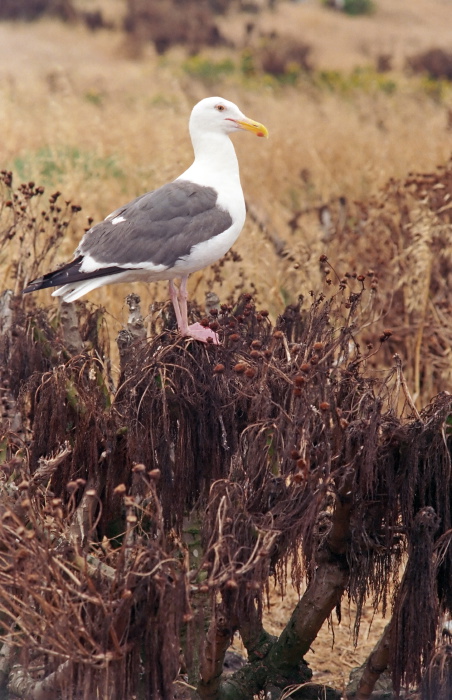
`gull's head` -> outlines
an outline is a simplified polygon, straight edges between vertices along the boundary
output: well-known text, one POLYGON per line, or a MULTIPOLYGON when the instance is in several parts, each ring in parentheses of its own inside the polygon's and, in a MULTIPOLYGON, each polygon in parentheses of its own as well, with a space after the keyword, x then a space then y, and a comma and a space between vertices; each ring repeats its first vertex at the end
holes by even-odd
POLYGON ((205 132, 230 134, 240 130, 244 130, 249 131, 261 137, 268 137, 268 132, 265 126, 260 123, 246 117, 235 104, 220 97, 208 97, 196 104, 192 111, 189 124, 190 132, 193 135, 197 133, 205 132))

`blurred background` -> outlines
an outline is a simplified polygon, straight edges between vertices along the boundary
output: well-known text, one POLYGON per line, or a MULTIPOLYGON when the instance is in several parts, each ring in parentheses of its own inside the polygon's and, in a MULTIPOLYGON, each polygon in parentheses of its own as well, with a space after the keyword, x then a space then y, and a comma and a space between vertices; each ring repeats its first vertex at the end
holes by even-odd
MULTIPOLYGON (((13 187, 29 181, 46 188, 44 198, 58 190, 62 200, 81 206, 56 249, 45 254, 39 272, 70 257, 85 229, 128 200, 174 179, 191 163, 192 153, 187 127, 190 110, 200 98, 216 94, 236 102, 246 115, 264 123, 271 133, 268 141, 235 136, 248 212, 246 227, 233 250, 221 264, 192 276, 190 294, 202 304, 207 291, 213 288, 223 301, 242 290, 251 291, 275 318, 286 304, 345 277, 352 284, 362 274, 368 289, 379 290, 364 341, 370 343, 388 326, 393 330, 385 361, 397 350, 404 358, 415 395, 425 399, 451 382, 449 294, 452 271, 450 197, 452 136, 452 2, 446 0, 168 0, 0 0, 0 168, 13 172, 13 187), (321 254, 328 255, 328 266, 318 263, 321 254)), ((88 301, 104 305, 117 329, 125 322, 124 297, 131 289, 120 285, 94 291, 88 301)), ((135 286, 145 305, 167 300, 166 283, 135 286)), ((7 284, 15 284, 14 244, 1 250, 0 266, 7 284)), ((49 290, 38 294, 38 303, 50 303, 49 290)))

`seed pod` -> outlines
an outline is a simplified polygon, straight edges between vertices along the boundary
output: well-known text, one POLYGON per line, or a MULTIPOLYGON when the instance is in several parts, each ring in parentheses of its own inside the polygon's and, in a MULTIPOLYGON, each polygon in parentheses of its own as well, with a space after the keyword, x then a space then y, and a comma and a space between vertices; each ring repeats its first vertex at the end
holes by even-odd
POLYGON ((131 470, 135 473, 144 473, 146 470, 146 468, 144 464, 139 463, 139 464, 134 465, 133 469, 131 470))
POLYGON ((225 588, 226 588, 230 590, 234 590, 238 588, 238 586, 237 582, 233 579, 228 579, 225 584, 225 588))

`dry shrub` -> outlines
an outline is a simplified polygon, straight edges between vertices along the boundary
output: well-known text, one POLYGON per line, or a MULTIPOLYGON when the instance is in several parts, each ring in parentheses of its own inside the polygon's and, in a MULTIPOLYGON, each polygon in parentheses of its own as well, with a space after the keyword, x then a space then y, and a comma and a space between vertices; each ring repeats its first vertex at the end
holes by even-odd
POLYGON ((66 21, 73 21, 76 17, 77 13, 71 0, 19 0, 2 0, 0 7, 0 19, 5 20, 25 20, 29 21, 37 19, 43 15, 51 15, 56 16, 66 21))
POLYGON ((81 207, 68 200, 62 200, 59 190, 47 196, 43 186, 38 186, 32 181, 15 186, 12 171, 1 170, 0 177, 0 250, 8 249, 9 255, 3 271, 4 285, 11 285, 16 294, 25 287, 29 280, 36 276, 44 260, 48 263, 54 259, 62 238, 70 232, 76 214, 80 211, 81 207))
MULTIPOLYGON (((364 599, 371 594, 375 606, 386 602, 407 543, 419 543, 418 512, 434 507, 436 528, 404 578, 404 600, 434 600, 430 622, 420 635, 417 622, 403 641, 406 654, 393 671, 408 682, 416 680, 433 652, 439 607, 447 609, 450 602, 444 589, 437 600, 436 577, 451 570, 451 551, 444 550, 439 571, 419 581, 419 561, 432 554, 434 543, 451 528, 449 453, 442 428, 452 409, 451 396, 441 395, 417 417, 404 420, 396 416, 397 393, 405 390, 400 368, 380 381, 366 375, 365 368, 375 350, 360 351, 358 340, 374 293, 354 290, 344 281, 339 290, 314 296, 308 304, 288 306, 273 329, 265 310, 256 308, 250 295, 216 309, 206 319, 224 338, 221 347, 211 347, 180 339, 168 330, 146 341, 132 338, 122 346, 122 374, 110 407, 108 367, 95 345, 62 362, 62 329, 41 311, 16 309, 1 346, 12 398, 17 399, 32 440, 20 438, 5 425, 1 523, 0 594, 5 643, 17 651, 30 683, 38 682, 37 665, 69 696, 90 698, 100 689, 111 698, 129 698, 142 686, 146 698, 169 698, 178 667, 179 642, 185 650, 185 664, 194 663, 212 600, 219 593, 231 630, 261 614, 268 577, 274 573, 284 591, 289 561, 295 586, 300 587, 303 574, 314 575, 317 549, 326 536, 333 502, 348 493, 352 515, 346 559, 350 568, 348 593, 358 604, 357 626, 364 599), (42 357, 18 378, 12 357, 42 357), (191 559, 186 533, 196 531, 197 559, 191 559), (46 328, 45 341, 31 332, 37 326, 46 328)), ((100 327, 88 318, 85 327, 100 327)))
MULTIPOLYGON (((403 181, 390 181, 376 196, 361 202, 349 202, 344 198, 314 210, 296 212, 289 224, 293 230, 319 226, 313 216, 320 218, 323 235, 323 247, 336 260, 335 271, 328 270, 324 277, 342 277, 344 268, 352 271, 349 282, 362 276, 368 286, 375 288, 380 305, 380 323, 393 332, 385 348, 385 362, 390 365, 394 352, 399 353, 403 359, 407 379, 420 405, 424 404, 436 393, 452 386, 452 365, 449 350, 452 340, 450 287, 452 283, 452 256, 449 242, 452 228, 452 160, 432 173, 412 174, 403 181)), ((375 331, 371 326, 363 338, 368 343, 375 342, 375 331)))
POLYGON ((262 39, 259 47, 255 49, 254 54, 262 70, 272 75, 279 77, 287 75, 295 70, 298 71, 302 70, 308 72, 312 71, 312 65, 310 61, 311 48, 308 44, 301 40, 288 36, 274 34, 262 39))
MULTIPOLYGON (((432 175, 412 176, 404 183, 390 183, 379 199, 354 205, 353 214, 331 233, 336 242, 353 235, 362 265, 371 252, 377 268, 361 276, 352 270, 338 279, 326 255, 319 262, 325 275, 324 289, 287 307, 273 326, 268 313, 246 293, 206 312, 194 305, 191 312, 219 333, 222 345, 206 346, 174 335, 172 316, 162 316, 162 328, 146 340, 133 297, 134 317, 119 338, 122 374, 114 387, 101 310, 78 305, 79 346, 68 343, 64 309, 36 309, 32 299, 3 295, 0 310, 2 384, 0 610, 4 656, 12 659, 0 679, 13 691, 31 698, 42 678, 52 691, 59 687, 67 698, 132 698, 136 692, 153 699, 170 697, 181 662, 196 684, 199 655, 216 601, 220 599, 225 638, 236 629, 249 638, 260 628, 269 576, 274 576, 284 594, 289 569, 296 588, 315 575, 338 503, 344 516, 345 551, 334 556, 347 575, 347 593, 356 604, 356 632, 366 599, 386 610, 405 553, 409 561, 394 607, 395 643, 392 670, 396 687, 419 681, 426 667, 435 668, 435 646, 440 614, 452 611, 450 577, 452 573, 450 439, 451 395, 444 392, 418 412, 410 395, 399 357, 390 372, 376 374, 373 364, 401 329, 386 329, 372 346, 365 337, 379 307, 377 278, 383 279, 389 248, 397 265, 408 254, 422 266, 428 258, 428 292, 436 310, 449 302, 435 266, 447 277, 451 272, 443 241, 451 219, 450 201, 451 173, 449 166, 432 175), (421 603, 429 621, 419 629, 418 612, 421 603)), ((43 261, 36 209, 47 225, 58 226, 67 214, 54 210, 61 196, 51 195, 49 221, 35 204, 44 194, 30 182, 11 195, 9 173, 2 174, 10 204, 2 204, 7 226, 0 234, 2 244, 18 242, 21 280, 30 279, 30 269, 43 261), (26 235, 38 258, 23 254, 26 235)), ((416 314, 416 295, 397 286, 391 314, 416 314)))
POLYGON ((149 41, 153 42, 158 53, 162 55, 171 45, 180 44, 188 46, 192 52, 197 52, 202 45, 214 46, 224 43, 214 18, 214 14, 207 1, 190 0, 182 3, 176 0, 128 0, 126 16, 124 20, 124 28, 136 41, 143 42, 149 41))
POLYGON ((417 73, 423 73, 434 79, 443 79, 452 80, 452 53, 439 48, 434 48, 408 57, 406 63, 407 68, 412 72, 417 73))
POLYGON ((447 700, 452 694, 452 645, 442 645, 433 656, 421 686, 421 700, 430 700, 433 698, 436 700, 447 700))

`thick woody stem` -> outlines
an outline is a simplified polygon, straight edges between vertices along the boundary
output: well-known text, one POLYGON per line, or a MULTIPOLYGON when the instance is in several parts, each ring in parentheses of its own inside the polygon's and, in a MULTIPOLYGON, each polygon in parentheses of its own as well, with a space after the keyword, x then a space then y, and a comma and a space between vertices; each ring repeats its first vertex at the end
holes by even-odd
POLYGON ((364 667, 363 672, 358 684, 355 700, 368 700, 371 696, 376 683, 380 676, 387 668, 389 660, 390 634, 390 624, 388 624, 379 640, 368 658, 364 667))

